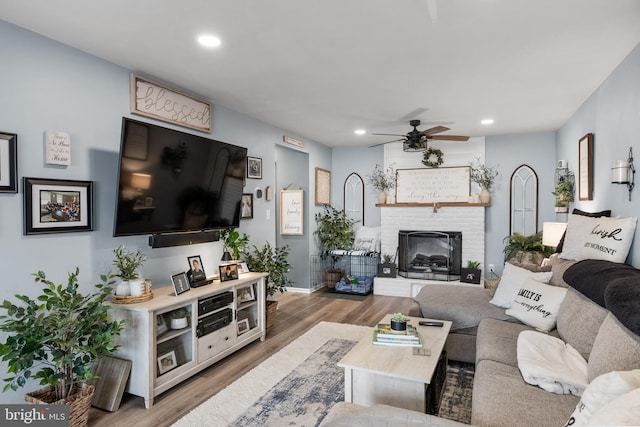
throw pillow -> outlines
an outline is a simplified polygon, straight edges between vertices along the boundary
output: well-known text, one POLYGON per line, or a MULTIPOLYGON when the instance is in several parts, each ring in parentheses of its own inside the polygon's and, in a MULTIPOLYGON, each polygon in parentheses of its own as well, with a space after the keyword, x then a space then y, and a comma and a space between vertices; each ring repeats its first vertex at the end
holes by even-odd
POLYGON ((596 223, 588 235, 585 243, 578 255, 577 260, 590 259, 596 259, 605 260, 618 263, 624 263, 626 259, 635 234, 637 218, 633 217, 621 218, 608 218, 604 217, 596 219, 596 223))
POLYGON ((562 253, 560 254, 560 258, 573 260, 577 259, 579 254, 591 232, 599 218, 595 218, 571 214, 569 216, 562 253))
POLYGON ((597 411, 615 398, 640 387, 640 370, 635 370, 631 371, 613 371, 599 376, 592 381, 587 387, 575 409, 565 426, 570 426, 574 427, 586 425, 597 411))
POLYGON ((509 263, 505 263, 503 273, 493 298, 490 302, 494 305, 505 308, 510 308, 521 286, 527 278, 533 278, 544 283, 548 283, 552 274, 551 272, 533 272, 516 266, 509 263))
MULTIPOLYGON (((598 212, 588 212, 584 211, 574 208, 572 214, 591 217, 597 218, 598 217, 611 217, 611 210, 606 210, 598 212)), ((566 229, 561 238, 556 248, 556 253, 561 253, 563 250, 563 246, 566 233, 566 229)))
POLYGON ((380 227, 374 227, 360 226, 356 231, 353 245, 353 249, 366 251, 369 252, 380 252, 380 227))
POLYGON ((549 282, 551 285, 556 286, 568 287, 569 285, 565 282, 563 277, 566 270, 571 266, 577 262, 574 260, 567 260, 560 258, 559 253, 551 255, 550 260, 552 275, 551 279, 549 282))
POLYGON ((523 323, 543 332, 548 332, 555 327, 559 308, 567 293, 567 289, 553 286, 539 282, 534 279, 528 278, 523 284, 517 294, 510 308, 506 310, 506 314, 519 320, 523 323))
POLYGON ((637 426, 640 419, 640 387, 636 389, 615 398, 596 411, 586 424, 590 426, 637 426))

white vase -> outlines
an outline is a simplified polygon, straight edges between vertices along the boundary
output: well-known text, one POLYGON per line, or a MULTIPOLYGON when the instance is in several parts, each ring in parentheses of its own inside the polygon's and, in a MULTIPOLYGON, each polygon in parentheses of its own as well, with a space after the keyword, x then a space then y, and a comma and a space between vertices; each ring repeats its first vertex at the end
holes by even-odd
POLYGON ((129 296, 130 294, 130 286, 128 281, 122 281, 116 286, 115 293, 116 295, 121 296, 129 296))
POLYGON ((144 294, 145 292, 145 279, 141 278, 140 278, 129 281, 130 293, 131 296, 139 296, 144 294))
POLYGON ((381 204, 385 204, 387 199, 387 195, 385 191, 380 191, 378 195, 378 203, 381 204))
POLYGON ((188 326, 188 321, 186 317, 182 318, 174 319, 170 319, 170 328, 173 329, 182 329, 188 326))
POLYGON ((481 203, 489 203, 490 201, 491 196, 489 190, 483 187, 480 193, 480 199, 481 203))

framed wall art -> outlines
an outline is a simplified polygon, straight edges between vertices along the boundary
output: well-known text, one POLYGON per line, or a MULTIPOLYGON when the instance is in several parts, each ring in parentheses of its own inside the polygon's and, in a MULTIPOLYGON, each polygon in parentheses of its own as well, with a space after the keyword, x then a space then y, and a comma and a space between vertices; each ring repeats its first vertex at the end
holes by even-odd
POLYGON ((0 193, 17 193, 18 189, 17 180, 17 134, 9 133, 0 131, 0 193))
POLYGON ((262 159, 260 158, 247 156, 247 178, 256 179, 262 179, 262 159))
POLYGON ((589 133, 579 139, 579 154, 578 177, 578 195, 580 201, 587 201, 593 199, 592 193, 593 191, 593 134, 589 133))
POLYGON ((253 218, 253 193, 243 193, 241 201, 241 214, 240 219, 249 219, 253 218))
POLYGON ((327 170, 321 168, 315 167, 315 205, 330 205, 331 201, 331 172, 327 170))
POLYGON ((169 123, 205 132, 211 133, 212 113, 211 104, 207 101, 171 88, 148 79, 132 74, 131 79, 131 112, 136 114, 161 120, 169 123))
POLYGON ((303 235, 304 231, 303 227, 304 221, 304 190, 280 190, 280 235, 303 235))
POLYGON ((24 234, 29 235, 34 234, 91 231, 93 230, 93 181, 79 181, 31 178, 25 177, 23 182, 24 188, 24 234))

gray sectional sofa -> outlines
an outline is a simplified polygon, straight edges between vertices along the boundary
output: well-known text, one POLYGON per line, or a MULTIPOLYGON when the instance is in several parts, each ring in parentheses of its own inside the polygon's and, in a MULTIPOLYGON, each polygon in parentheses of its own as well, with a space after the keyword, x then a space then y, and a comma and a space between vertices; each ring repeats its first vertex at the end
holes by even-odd
MULTIPOLYGON (((450 359, 476 363, 472 402, 472 424, 479 426, 563 426, 569 419, 581 398, 570 394, 555 394, 526 383, 518 367, 516 348, 519 334, 523 331, 533 329, 506 315, 505 310, 490 304, 491 294, 483 289, 427 284, 415 299, 416 307, 411 314, 454 321, 447 345, 448 355, 450 359)), ((627 265, 598 260, 588 260, 568 263, 557 259, 551 266, 556 285, 568 287, 567 293, 558 310, 557 327, 549 333, 571 345, 586 359, 589 381, 606 372, 640 369, 640 271, 627 265)), ((401 409, 378 406, 371 408, 358 408, 348 404, 339 404, 329 415, 323 424, 332 426, 349 425, 399 425, 454 426, 459 424, 424 414, 417 415, 401 409)))

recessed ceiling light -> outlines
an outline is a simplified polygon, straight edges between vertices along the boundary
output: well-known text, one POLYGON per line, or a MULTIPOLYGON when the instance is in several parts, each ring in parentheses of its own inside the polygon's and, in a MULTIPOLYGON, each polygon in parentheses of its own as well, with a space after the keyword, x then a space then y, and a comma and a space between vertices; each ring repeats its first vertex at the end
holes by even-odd
POLYGON ((494 120, 492 119, 483 119, 482 121, 481 119, 481 124, 485 125, 489 125, 494 123, 494 120))
POLYGON ((366 130, 362 129, 358 129, 353 132, 357 135, 364 135, 366 132, 366 130))
POLYGON ((202 35, 198 37, 198 42, 202 45, 206 47, 216 47, 221 45, 221 40, 217 37, 213 35, 202 35))

